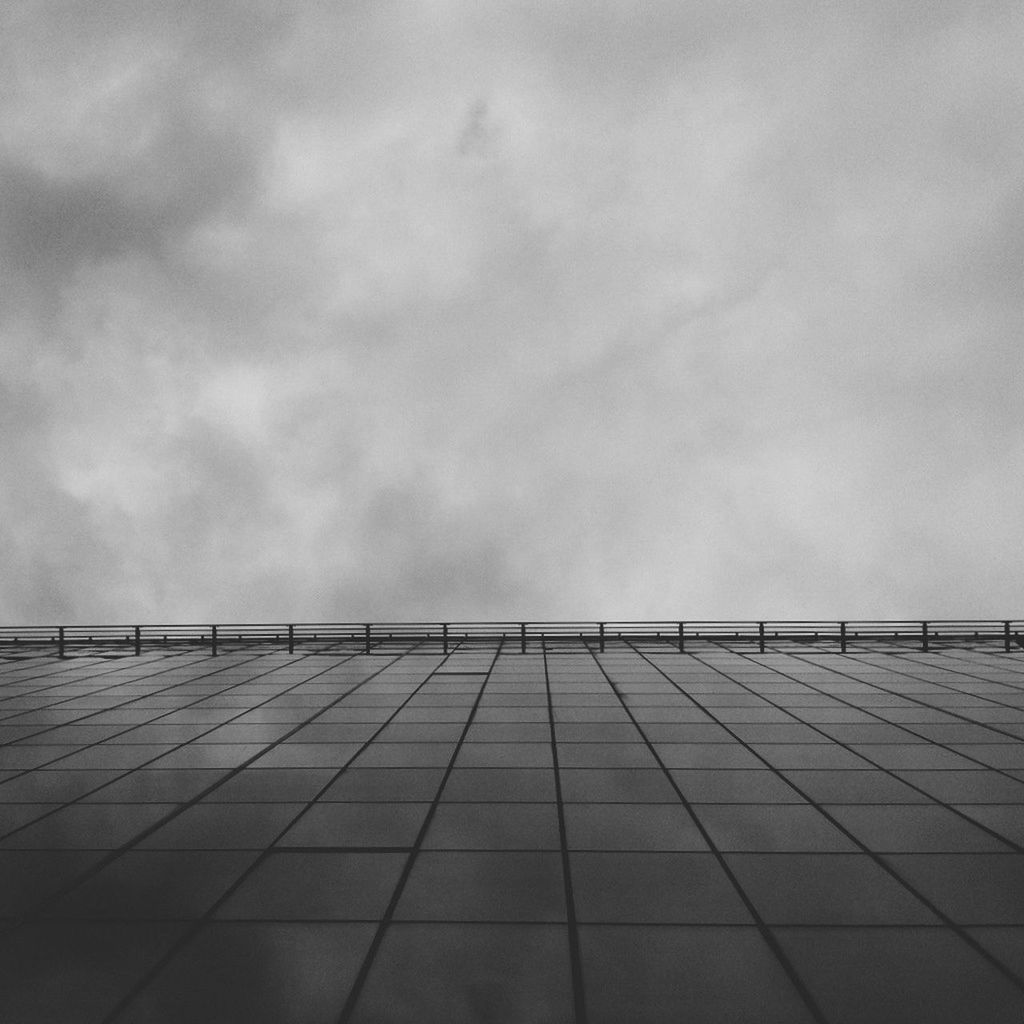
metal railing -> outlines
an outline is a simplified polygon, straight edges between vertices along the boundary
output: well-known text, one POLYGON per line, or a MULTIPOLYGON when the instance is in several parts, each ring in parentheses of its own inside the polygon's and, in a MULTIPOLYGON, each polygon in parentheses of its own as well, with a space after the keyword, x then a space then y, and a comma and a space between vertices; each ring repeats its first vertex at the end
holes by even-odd
POLYGON ((62 657, 75 653, 125 653, 138 655, 148 649, 208 649, 213 656, 225 649, 264 647, 282 650, 354 650, 364 653, 393 653, 415 647, 447 653, 474 647, 498 647, 505 653, 583 649, 601 652, 625 644, 655 644, 683 652, 709 646, 764 652, 809 647, 845 652, 849 649, 932 650, 947 647, 997 646, 1006 652, 1024 649, 1024 619, 938 620, 755 621, 693 620, 636 621, 401 622, 234 624, 69 625, 0 627, 0 656, 52 650, 62 657))

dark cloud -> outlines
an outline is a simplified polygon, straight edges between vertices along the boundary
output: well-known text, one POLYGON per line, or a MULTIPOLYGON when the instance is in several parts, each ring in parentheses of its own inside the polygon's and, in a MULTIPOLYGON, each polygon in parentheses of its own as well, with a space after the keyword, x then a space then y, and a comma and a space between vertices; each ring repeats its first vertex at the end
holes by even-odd
POLYGON ((111 258, 133 249, 146 247, 151 230, 139 217, 123 207, 103 182, 56 182, 26 168, 6 167, 0 173, 0 207, 3 211, 3 237, 9 257, 29 274, 44 272, 48 269, 64 272, 81 262, 111 258))

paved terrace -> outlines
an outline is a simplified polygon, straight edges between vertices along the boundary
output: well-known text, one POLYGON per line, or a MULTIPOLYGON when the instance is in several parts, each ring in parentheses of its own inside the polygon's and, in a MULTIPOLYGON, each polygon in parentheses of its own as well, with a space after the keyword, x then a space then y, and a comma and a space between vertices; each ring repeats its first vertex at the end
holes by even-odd
POLYGON ((9 1024, 100 1022, 303 1022, 708 1022, 876 1024, 1022 1024, 1024 1009, 1024 652, 995 638, 976 644, 933 648, 802 642, 781 650, 707 643, 682 652, 659 640, 583 640, 547 649, 434 638, 390 646, 282 649, 149 645, 138 656, 80 645, 62 660, 52 648, 8 648, 0 666, 0 1019, 9 1024))

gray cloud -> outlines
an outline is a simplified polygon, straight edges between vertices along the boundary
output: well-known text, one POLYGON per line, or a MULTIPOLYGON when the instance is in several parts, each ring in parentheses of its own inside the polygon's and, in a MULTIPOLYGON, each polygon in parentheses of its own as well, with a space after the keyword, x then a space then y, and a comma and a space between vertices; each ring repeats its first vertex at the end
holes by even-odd
POLYGON ((3 16, 0 104, 0 375, 4 431, 0 520, 11 567, 0 586, 0 612, 6 620, 444 617, 1013 614, 1020 591, 1012 559, 1022 498, 1021 106, 1024 83, 1015 46, 1024 19, 1015 4, 770 3, 517 5, 495 13, 469 5, 36 3, 3 16))

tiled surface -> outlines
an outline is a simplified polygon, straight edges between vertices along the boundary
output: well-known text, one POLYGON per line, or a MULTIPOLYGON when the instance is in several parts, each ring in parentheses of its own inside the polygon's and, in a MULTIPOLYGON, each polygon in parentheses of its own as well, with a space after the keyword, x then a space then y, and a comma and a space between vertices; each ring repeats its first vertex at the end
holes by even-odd
POLYGON ((652 646, 593 652, 431 651, 303 654, 193 651, 128 657, 22 658, 0 661, 0 1020, 7 1022, 417 1022, 724 1021, 928 1024, 1024 1021, 1024 656, 993 651, 747 653, 708 649, 694 656, 652 646))

